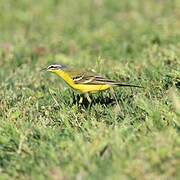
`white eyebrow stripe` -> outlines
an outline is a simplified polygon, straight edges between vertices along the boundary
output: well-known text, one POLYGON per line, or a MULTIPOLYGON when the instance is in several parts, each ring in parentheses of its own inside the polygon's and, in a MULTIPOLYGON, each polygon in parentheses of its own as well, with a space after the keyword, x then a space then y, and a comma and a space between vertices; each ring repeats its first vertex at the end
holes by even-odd
POLYGON ((53 65, 48 66, 48 69, 60 69, 66 67, 61 65, 55 64, 53 65))

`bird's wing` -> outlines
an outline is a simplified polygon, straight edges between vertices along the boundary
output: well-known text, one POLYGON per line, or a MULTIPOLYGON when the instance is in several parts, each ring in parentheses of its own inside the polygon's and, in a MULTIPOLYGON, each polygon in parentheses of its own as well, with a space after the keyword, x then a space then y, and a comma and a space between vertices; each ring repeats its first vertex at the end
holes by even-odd
POLYGON ((81 72, 83 71, 81 71, 77 72, 79 71, 74 72, 72 71, 69 73, 74 82, 74 83, 79 84, 100 85, 107 84, 111 84, 116 82, 112 80, 110 80, 108 79, 98 75, 95 75, 95 73, 88 71, 81 72))
POLYGON ((69 71, 68 73, 74 82, 76 84, 80 84, 97 85, 114 85, 128 87, 135 87, 142 88, 141 86, 129 84, 125 84, 118 81, 111 80, 101 76, 97 75, 94 73, 90 71, 71 71, 73 70, 69 71))

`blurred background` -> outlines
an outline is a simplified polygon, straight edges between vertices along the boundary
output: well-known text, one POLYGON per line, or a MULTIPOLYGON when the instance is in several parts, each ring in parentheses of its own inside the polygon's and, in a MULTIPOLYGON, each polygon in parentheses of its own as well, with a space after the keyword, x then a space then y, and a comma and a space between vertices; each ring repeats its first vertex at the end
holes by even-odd
POLYGON ((171 44, 177 44, 179 39, 180 19, 180 14, 179 12, 180 4, 178 0, 150 0, 146 1, 140 0, 127 1, 109 0, 79 0, 75 1, 71 0, 44 0, 44 2, 32 0, 21 0, 13 1, 1 0, 0 5, 0 35, 1 57, 0 64, 2 67, 6 63, 13 63, 16 67, 26 64, 37 66, 44 66, 47 62, 64 61, 68 64, 95 63, 99 57, 106 60, 123 62, 132 61, 142 61, 144 52, 151 46, 155 44, 165 46, 171 44))

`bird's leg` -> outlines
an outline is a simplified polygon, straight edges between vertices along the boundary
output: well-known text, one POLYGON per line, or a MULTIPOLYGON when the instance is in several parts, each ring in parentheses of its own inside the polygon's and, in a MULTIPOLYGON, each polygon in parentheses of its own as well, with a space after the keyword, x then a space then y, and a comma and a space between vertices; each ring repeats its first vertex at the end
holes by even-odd
POLYGON ((90 104, 92 102, 91 98, 90 98, 88 93, 85 93, 84 95, 87 99, 90 104))
POLYGON ((79 104, 82 104, 83 100, 83 96, 80 96, 79 104))
POLYGON ((76 99, 73 91, 72 90, 73 102, 74 104, 76 101, 76 99))

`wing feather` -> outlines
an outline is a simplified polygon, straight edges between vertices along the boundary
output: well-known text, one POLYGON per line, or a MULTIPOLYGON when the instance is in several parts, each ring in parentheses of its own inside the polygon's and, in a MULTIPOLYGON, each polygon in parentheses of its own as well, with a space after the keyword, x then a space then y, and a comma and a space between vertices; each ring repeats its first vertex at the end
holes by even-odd
POLYGON ((115 83, 115 81, 111 80, 108 79, 100 76, 96 76, 83 74, 80 76, 73 77, 73 81, 77 84, 84 84, 99 85, 106 84, 115 83))

